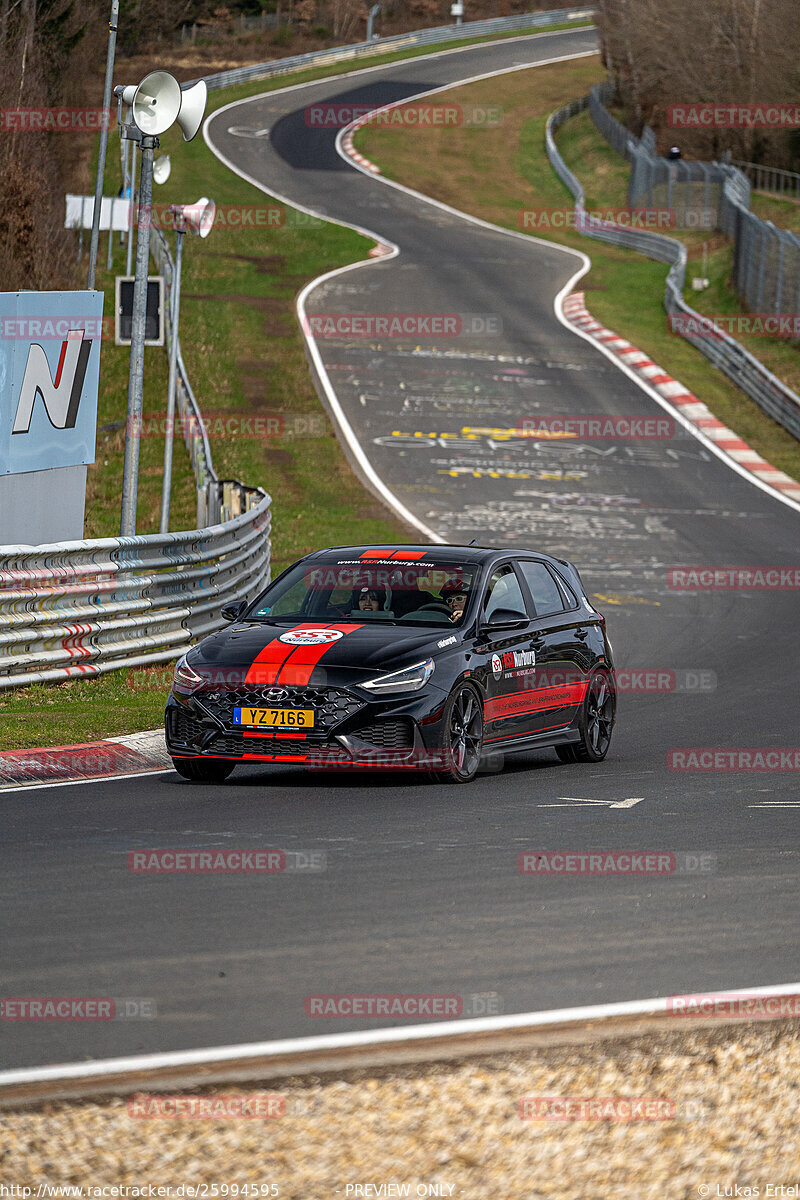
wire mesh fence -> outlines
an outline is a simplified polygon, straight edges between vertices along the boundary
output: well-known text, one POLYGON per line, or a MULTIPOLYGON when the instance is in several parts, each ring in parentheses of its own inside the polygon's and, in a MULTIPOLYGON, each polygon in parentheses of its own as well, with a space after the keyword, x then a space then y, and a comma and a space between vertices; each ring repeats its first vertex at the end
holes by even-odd
POLYGON ((690 342, 776 421, 800 439, 800 398, 730 335, 689 306, 683 298, 688 253, 682 242, 665 235, 631 228, 590 216, 585 209, 585 191, 575 175, 566 165, 555 143, 555 132, 569 118, 590 107, 592 98, 587 96, 571 102, 550 115, 546 128, 546 148, 552 167, 575 197, 576 228, 587 237, 632 249, 658 261, 671 264, 666 281, 664 304, 667 313, 676 318, 673 328, 690 342))
POLYGON ((614 85, 608 80, 592 89, 587 103, 593 122, 606 141, 631 165, 627 198, 629 205, 669 209, 675 229, 721 230, 734 241, 733 283, 742 301, 752 312, 777 314, 800 313, 800 237, 758 217, 751 209, 751 176, 755 176, 756 186, 777 185, 781 176, 793 177, 783 182, 784 194, 793 180, 800 196, 800 175, 741 163, 752 170, 745 172, 738 164, 673 161, 657 155, 655 132, 647 126, 639 140, 607 109, 614 95, 614 85))
POLYGON ((800 173, 740 160, 733 160, 733 165, 740 169, 747 177, 755 190, 767 192, 794 201, 800 201, 800 173))

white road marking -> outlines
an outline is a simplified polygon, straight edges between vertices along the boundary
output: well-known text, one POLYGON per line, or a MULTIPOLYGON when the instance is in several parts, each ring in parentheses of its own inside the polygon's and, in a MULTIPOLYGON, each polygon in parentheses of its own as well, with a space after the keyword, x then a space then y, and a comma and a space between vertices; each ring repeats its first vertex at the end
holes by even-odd
POLYGON ((623 809, 632 808, 637 804, 643 802, 645 798, 641 797, 635 798, 629 798, 619 801, 600 800, 587 798, 561 797, 557 799, 568 803, 551 803, 541 804, 536 807, 571 807, 577 804, 598 805, 610 808, 623 809))
POLYGON ((79 778, 63 781, 46 782, 7 786, 0 786, 0 796, 7 793, 28 792, 34 790, 57 788, 69 786, 85 785, 126 779, 141 778, 169 773, 176 773, 173 768, 163 768, 138 772, 128 772, 117 775, 100 776, 91 778, 79 778))
POLYGON ((800 801, 771 801, 747 806, 750 808, 775 808, 779 807, 786 808, 800 808, 800 801))

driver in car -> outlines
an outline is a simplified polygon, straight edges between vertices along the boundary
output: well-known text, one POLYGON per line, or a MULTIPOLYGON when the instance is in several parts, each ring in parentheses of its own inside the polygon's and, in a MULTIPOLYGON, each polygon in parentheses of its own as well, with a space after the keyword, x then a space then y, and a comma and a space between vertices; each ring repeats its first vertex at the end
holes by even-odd
POLYGON ((457 584, 442 588, 442 598, 450 610, 450 615, 453 622, 460 620, 462 616, 467 603, 468 593, 462 585, 457 584))

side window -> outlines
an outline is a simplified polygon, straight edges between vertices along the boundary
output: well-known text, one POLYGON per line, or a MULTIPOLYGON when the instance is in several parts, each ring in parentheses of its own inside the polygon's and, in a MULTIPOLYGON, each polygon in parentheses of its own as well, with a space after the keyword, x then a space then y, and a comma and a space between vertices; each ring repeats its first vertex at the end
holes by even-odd
POLYGON ((308 584, 305 578, 301 575, 297 582, 282 595, 270 609, 268 602, 259 607, 257 615, 288 615, 302 611, 302 605, 308 591, 308 584))
POLYGON ((562 596, 557 584, 545 564, 536 562, 522 560, 519 565, 534 601, 537 616, 543 616, 562 611, 564 607, 562 596))
POLYGON ((512 567, 506 564, 498 568, 492 575, 489 582, 485 604, 484 616, 487 620, 496 609, 500 608, 513 610, 525 614, 525 603, 519 583, 512 567))

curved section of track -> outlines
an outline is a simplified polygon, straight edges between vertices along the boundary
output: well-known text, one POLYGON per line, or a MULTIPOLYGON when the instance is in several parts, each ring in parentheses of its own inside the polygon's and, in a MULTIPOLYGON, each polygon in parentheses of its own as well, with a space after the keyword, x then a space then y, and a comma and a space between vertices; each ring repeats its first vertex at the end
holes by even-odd
POLYGON ((611 754, 597 767, 559 765, 551 752, 520 757, 498 774, 456 790, 415 781, 241 769, 222 788, 187 785, 173 775, 4 795, 0 899, 4 996, 99 995, 153 998, 159 1015, 152 1021, 4 1025, 4 1065, 11 1066, 379 1027, 369 1018, 326 1021, 307 1016, 304 997, 329 993, 433 993, 466 996, 467 1012, 521 1012, 761 984, 798 977, 797 809, 789 806, 791 774, 673 773, 665 763, 672 746, 788 747, 796 744, 796 592, 688 592, 670 589, 665 571, 676 564, 794 565, 799 515, 733 472, 686 430, 667 442, 646 444, 533 442, 463 430, 514 430, 519 420, 542 413, 664 415, 650 395, 556 317, 553 300, 583 266, 582 256, 483 227, 355 171, 336 154, 334 130, 316 131, 303 118, 311 102, 383 104, 475 76, 593 49, 591 30, 472 47, 248 100, 210 118, 209 140, 233 165, 273 195, 368 230, 399 249, 396 255, 336 274, 307 292, 307 314, 415 312, 495 315, 491 337, 475 322, 443 340, 317 339, 320 362, 367 466, 417 521, 444 538, 536 546, 575 559, 607 617, 620 664, 709 672, 715 690, 623 695, 611 754), (147 847, 270 847, 325 852, 327 871, 286 875, 136 876, 126 870, 127 851, 147 847), (708 873, 656 877, 528 877, 517 873, 517 854, 525 850, 695 851, 710 855, 708 873), (269 130, 256 138, 229 132, 269 130))

